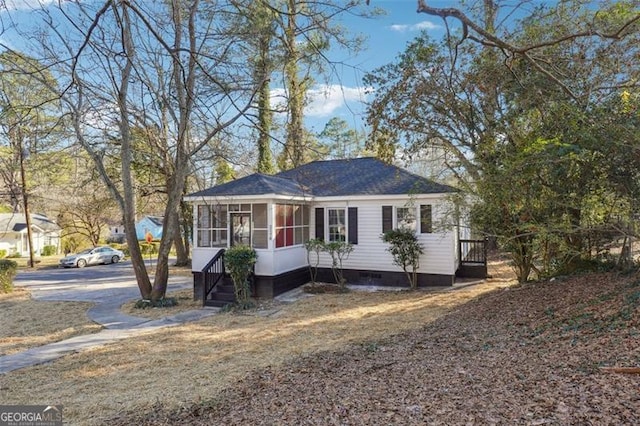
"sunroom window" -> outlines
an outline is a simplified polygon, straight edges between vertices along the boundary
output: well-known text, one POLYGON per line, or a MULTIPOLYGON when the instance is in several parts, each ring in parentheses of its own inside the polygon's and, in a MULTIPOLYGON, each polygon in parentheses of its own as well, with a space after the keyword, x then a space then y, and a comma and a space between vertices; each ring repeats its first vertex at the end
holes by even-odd
POLYGON ((197 216, 197 247, 227 247, 227 205, 199 205, 197 216))
POLYGON ((286 247, 296 245, 300 245, 309 239, 309 209, 307 205, 285 204, 276 204, 275 226, 276 238, 275 237, 276 248, 286 247))
POLYGON ((267 204, 252 204, 253 230, 253 248, 263 249, 268 247, 268 235, 267 212, 267 204))

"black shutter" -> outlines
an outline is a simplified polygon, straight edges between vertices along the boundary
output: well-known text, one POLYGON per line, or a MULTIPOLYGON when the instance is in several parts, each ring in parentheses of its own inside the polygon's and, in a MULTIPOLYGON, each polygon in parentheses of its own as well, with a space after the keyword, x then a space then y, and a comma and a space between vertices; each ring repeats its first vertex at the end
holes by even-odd
POLYGON ((320 240, 324 240, 324 208, 315 208, 315 238, 320 240))
POLYGON ((420 233, 433 233, 432 226, 432 205, 420 205, 420 233))
POLYGON ((352 244, 358 244, 358 219, 357 212, 359 210, 355 207, 348 207, 348 242, 352 244))
POLYGON ((393 226, 393 207, 391 206, 382 206, 382 233, 384 233, 390 230, 392 230, 393 226))

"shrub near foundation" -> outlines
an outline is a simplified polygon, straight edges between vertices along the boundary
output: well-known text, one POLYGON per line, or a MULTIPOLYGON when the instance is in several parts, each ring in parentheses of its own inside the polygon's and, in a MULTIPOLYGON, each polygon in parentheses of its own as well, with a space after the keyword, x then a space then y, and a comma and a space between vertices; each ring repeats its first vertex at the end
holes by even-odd
POLYGON ((417 289, 417 271, 419 264, 420 255, 424 253, 424 248, 419 242, 413 230, 402 228, 387 231, 381 237, 384 242, 389 244, 387 251, 392 255, 394 263, 402 268, 406 275, 412 289, 417 289))
POLYGON ((0 292, 4 293, 8 293, 13 291, 13 279, 17 272, 17 264, 15 261, 4 259, 0 259, 0 292))
POLYGON ((243 245, 237 245, 225 250, 224 257, 225 266, 231 276, 234 284, 236 300, 239 306, 244 309, 251 307, 250 298, 250 289, 249 278, 257 259, 257 253, 253 248, 243 245))

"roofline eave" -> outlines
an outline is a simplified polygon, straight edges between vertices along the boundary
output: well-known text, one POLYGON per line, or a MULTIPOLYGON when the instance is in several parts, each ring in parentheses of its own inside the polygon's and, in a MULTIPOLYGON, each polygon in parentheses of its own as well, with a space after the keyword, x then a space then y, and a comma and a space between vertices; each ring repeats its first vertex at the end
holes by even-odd
POLYGON ((310 194, 306 195, 298 195, 284 194, 271 193, 267 194, 247 195, 218 195, 196 196, 184 196, 182 200, 189 202, 205 202, 209 201, 218 202, 235 202, 239 201, 262 200, 266 201, 273 200, 278 200, 297 201, 308 202, 313 201, 314 197, 310 194))
POLYGON ((335 195, 327 196, 314 196, 314 202, 348 201, 387 201, 401 200, 405 201, 408 199, 440 199, 445 198, 451 194, 450 192, 439 192, 437 193, 402 194, 373 194, 349 195, 333 196, 335 195))

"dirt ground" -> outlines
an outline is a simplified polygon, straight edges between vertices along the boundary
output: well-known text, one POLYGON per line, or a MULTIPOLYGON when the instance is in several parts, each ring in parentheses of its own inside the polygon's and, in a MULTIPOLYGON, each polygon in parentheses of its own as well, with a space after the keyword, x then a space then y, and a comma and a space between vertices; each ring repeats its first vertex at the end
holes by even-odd
POLYGON ((273 303, 251 311, 219 314, 198 322, 165 329, 64 357, 52 363, 7 373, 0 383, 0 399, 5 403, 64 404, 65 418, 73 424, 103 424, 122 413, 147 412, 159 401, 174 409, 189 406, 195 401, 208 401, 246 377, 254 375, 262 369, 280 366, 304 356, 330 351, 339 352, 354 345, 364 345, 432 322, 453 308, 491 290, 506 286, 506 282, 496 281, 451 292, 396 292, 332 294, 319 295, 290 304, 273 303))
POLYGON ((640 424, 640 276, 603 273, 495 290, 478 295, 464 304, 449 308, 447 313, 432 321, 412 323, 415 327, 390 336, 374 335, 364 342, 349 345, 341 350, 331 348, 256 370, 211 398, 198 398, 178 409, 161 399, 147 412, 128 413, 112 420, 108 424, 253 425, 369 425, 392 424, 404 425, 513 424, 539 425, 546 424, 607 425, 640 424))
POLYGON ((501 263, 491 271, 494 278, 486 283, 448 292, 399 292, 322 294, 290 304, 274 303, 249 312, 219 314, 201 321, 159 331, 62 358, 55 362, 9 373, 0 380, 0 399, 3 403, 64 404, 65 420, 72 424, 184 424, 188 425, 235 424, 368 424, 636 424, 640 422, 640 375, 611 372, 601 367, 640 367, 640 277, 633 275, 598 274, 515 287, 508 269, 501 263))

